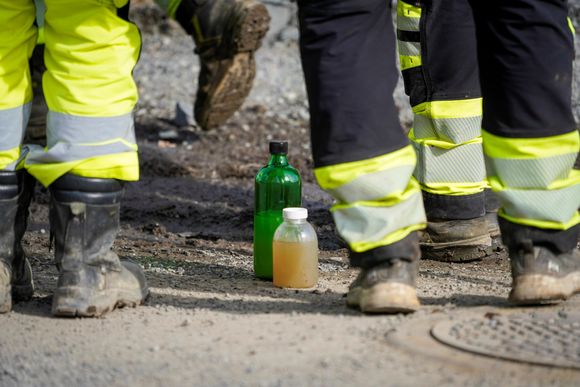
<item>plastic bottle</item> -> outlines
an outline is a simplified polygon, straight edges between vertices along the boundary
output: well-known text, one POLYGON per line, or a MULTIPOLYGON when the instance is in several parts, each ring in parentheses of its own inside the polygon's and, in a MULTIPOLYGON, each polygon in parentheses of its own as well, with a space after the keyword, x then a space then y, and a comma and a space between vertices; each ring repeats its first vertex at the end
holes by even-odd
POLYGON ((311 224, 307 222, 307 210, 304 208, 284 208, 283 213, 284 221, 277 229, 274 235, 273 246, 273 282, 275 286, 287 288, 308 288, 316 286, 318 279, 318 243, 316 233, 311 224))
POLYGON ((287 158, 288 142, 284 141, 270 141, 269 148, 271 156, 268 164, 259 171, 255 179, 254 237, 254 270, 257 277, 264 279, 272 279, 272 244, 274 232, 282 222, 282 210, 287 207, 299 207, 301 203, 301 179, 297 170, 290 165, 287 158))

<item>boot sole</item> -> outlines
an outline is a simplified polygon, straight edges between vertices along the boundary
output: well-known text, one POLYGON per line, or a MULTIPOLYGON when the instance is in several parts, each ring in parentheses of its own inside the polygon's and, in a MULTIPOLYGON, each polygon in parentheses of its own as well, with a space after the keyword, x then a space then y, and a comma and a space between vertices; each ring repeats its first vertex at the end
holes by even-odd
POLYGON ((491 255, 493 252, 493 247, 490 242, 490 245, 466 246, 442 248, 438 249, 430 246, 421 245, 422 259, 425 259, 443 262, 454 263, 469 262, 479 260, 491 255))
POLYGON ((576 272, 560 278, 544 275, 525 275, 519 276, 514 279, 511 291, 508 300, 512 303, 518 305, 535 305, 554 304, 562 301, 580 291, 580 272, 576 272))
POLYGON ((128 307, 135 307, 144 303, 150 293, 145 289, 141 289, 139 293, 126 291, 119 289, 108 289, 105 291, 96 291, 89 288, 73 287, 57 288, 53 298, 52 315, 62 317, 99 317, 117 308, 128 307))
POLYGON ((247 1, 239 4, 238 20, 235 24, 234 30, 227 34, 231 39, 223 43, 226 48, 231 61, 218 77, 209 90, 205 99, 197 103, 201 106, 196 112, 196 120, 205 131, 223 124, 239 109, 251 91, 256 72, 253 54, 261 45, 262 40, 269 28, 270 17, 265 6, 254 1, 247 1))
POLYGON ((415 288, 410 286, 399 283, 379 283, 368 289, 352 289, 347 296, 347 305, 351 307, 358 307, 361 312, 371 314, 384 314, 407 313, 412 313, 420 308, 420 303, 417 297, 415 288))

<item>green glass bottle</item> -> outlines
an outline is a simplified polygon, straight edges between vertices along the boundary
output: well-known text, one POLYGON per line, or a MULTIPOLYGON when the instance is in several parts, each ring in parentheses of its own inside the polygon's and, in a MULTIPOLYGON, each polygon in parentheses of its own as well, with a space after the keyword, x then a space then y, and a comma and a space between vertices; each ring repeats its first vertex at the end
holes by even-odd
POLYGON ((267 165, 261 168, 255 179, 254 235, 254 270, 257 277, 264 279, 272 279, 273 273, 273 264, 272 247, 274 232, 283 221, 282 210, 287 207, 301 207, 301 179, 298 171, 290 165, 287 158, 288 142, 284 141, 270 141, 269 148, 271 156, 267 165))

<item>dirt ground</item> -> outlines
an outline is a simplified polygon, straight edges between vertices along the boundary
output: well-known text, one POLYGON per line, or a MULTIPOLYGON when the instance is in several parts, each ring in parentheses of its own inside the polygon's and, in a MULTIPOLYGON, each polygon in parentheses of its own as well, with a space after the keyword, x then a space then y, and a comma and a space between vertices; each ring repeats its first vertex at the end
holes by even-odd
MULTIPOLYGON (((422 260, 418 285, 423 308, 411 316, 366 316, 345 307, 345 291, 357 273, 348 267, 345 250, 337 239, 328 209, 333 201, 314 184, 308 136, 308 119, 299 65, 291 6, 270 2, 274 27, 258 57, 260 67, 254 91, 240 112, 223 127, 204 133, 175 112, 175 105, 191 106, 199 66, 191 53, 193 43, 152 8, 141 9, 137 21, 156 19, 154 24, 142 24, 144 44, 141 62, 135 72, 142 98, 136 112, 142 179, 128 186, 122 210, 122 229, 114 248, 121 256, 133 259, 144 266, 152 293, 147 303, 139 308, 118 310, 98 319, 55 319, 50 316, 51 295, 58 277, 49 248, 48 193, 38 186, 24 246, 32 261, 37 291, 33 301, 17 304, 11 314, 0 316, 0 386, 328 386, 543 385, 580 386, 580 371, 495 360, 443 347, 418 327, 462 315, 508 314, 530 310, 510 307, 505 300, 510 286, 509 267, 504 250, 498 247, 493 256, 477 262, 456 265, 422 260), (290 290, 275 288, 271 283, 255 279, 252 272, 253 177, 267 158, 267 143, 272 138, 290 140, 290 160, 303 174, 305 203, 320 240, 320 281, 316 289, 290 290), (418 341, 396 339, 407 329, 418 341)), ((547 313, 575 313, 580 311, 580 296, 561 305, 540 309, 547 313)))

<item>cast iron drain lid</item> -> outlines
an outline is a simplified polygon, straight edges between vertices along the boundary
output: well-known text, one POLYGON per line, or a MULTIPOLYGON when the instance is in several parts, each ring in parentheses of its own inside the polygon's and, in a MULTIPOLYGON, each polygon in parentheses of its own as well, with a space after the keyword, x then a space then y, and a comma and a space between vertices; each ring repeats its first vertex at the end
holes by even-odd
POLYGON ((479 317, 468 317, 440 322, 431 329, 431 333, 436 339, 445 344, 467 351, 492 357, 550 366, 580 369, 580 314, 542 314, 528 313, 505 315, 490 314, 479 317))

